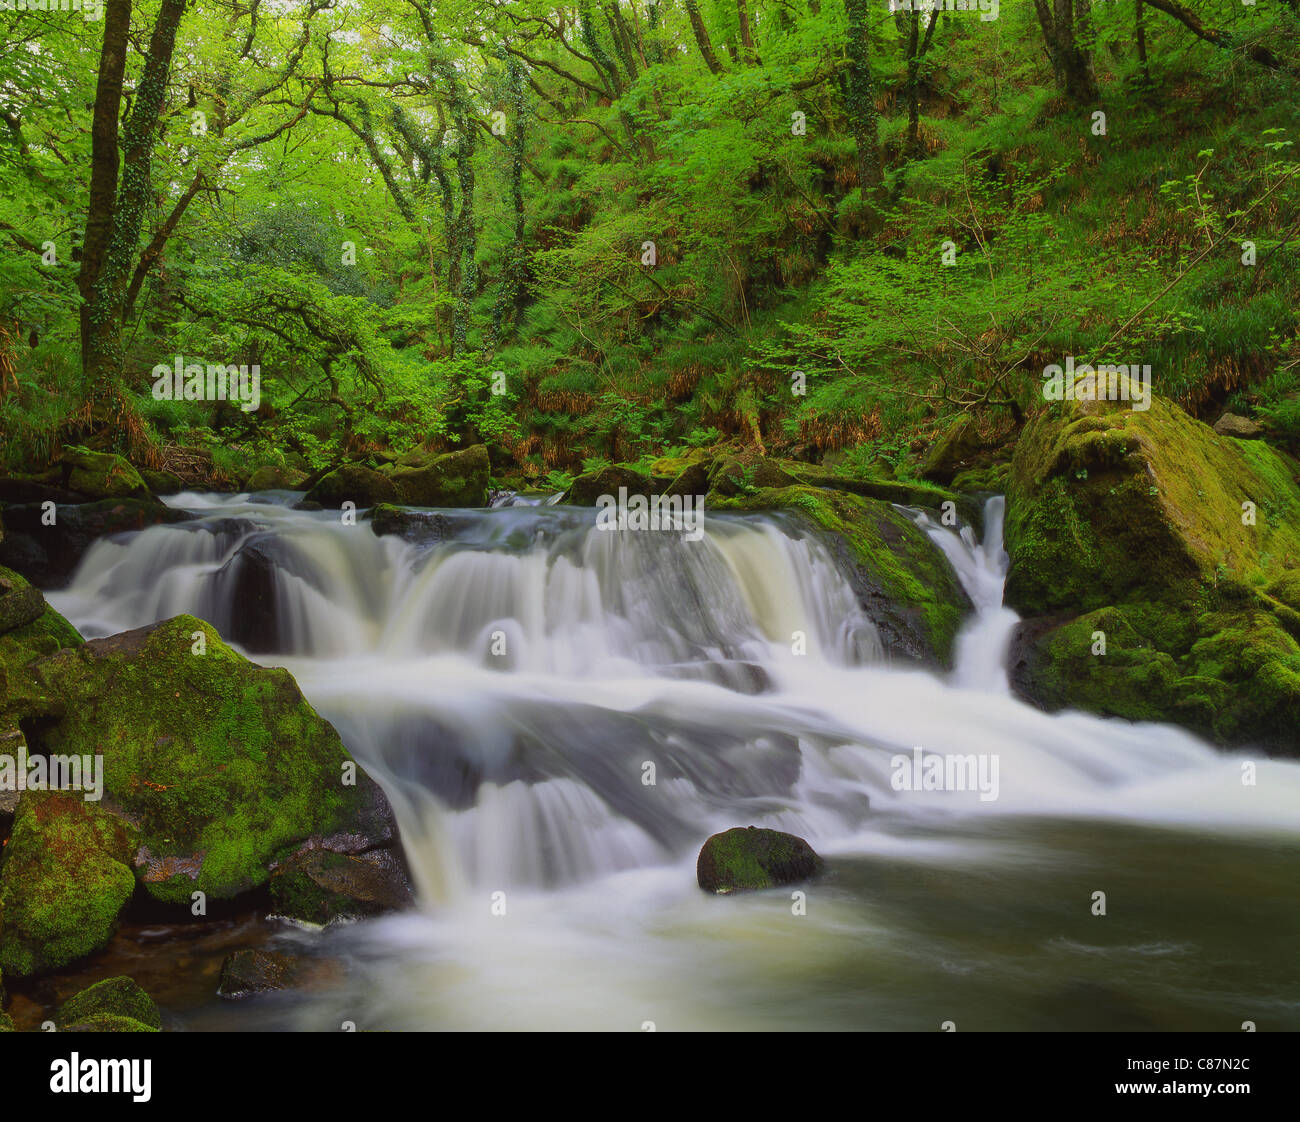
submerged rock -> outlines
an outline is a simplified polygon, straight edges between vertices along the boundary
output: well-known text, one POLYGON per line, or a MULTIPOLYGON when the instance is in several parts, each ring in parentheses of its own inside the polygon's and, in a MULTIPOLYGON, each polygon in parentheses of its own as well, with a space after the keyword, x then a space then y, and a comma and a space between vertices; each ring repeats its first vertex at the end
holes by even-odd
POLYGON ((56 1014, 55 1025, 64 1031, 70 1026, 87 1022, 90 1018, 106 1016, 128 1018, 154 1030, 161 1029, 161 1015, 153 999, 130 977, 120 976, 100 981, 81 991, 63 1003, 56 1014))
POLYGON ((1011 562, 1005 598, 1024 617, 1013 648, 1012 682, 1021 695, 1048 709, 1070 707, 1107 715, 1177 722, 1224 744, 1253 743, 1293 754, 1300 750, 1300 502, 1299 465, 1261 441, 1239 441, 1219 436, 1171 403, 1153 396, 1149 411, 1129 410, 1120 402, 1067 401, 1059 412, 1044 413, 1026 428, 1016 452, 1008 494, 1006 542, 1011 562))
POLYGON ((823 870, 824 863, 804 839, 778 831, 750 826, 746 828, 734 828, 712 836, 704 843, 697 860, 697 882, 702 889, 718 894, 760 890, 805 881, 823 870))
POLYGON ((245 949, 229 955, 222 963, 218 992, 219 996, 228 1000, 236 1000, 271 991, 293 988, 301 976, 303 968, 302 961, 296 956, 258 949, 245 949))

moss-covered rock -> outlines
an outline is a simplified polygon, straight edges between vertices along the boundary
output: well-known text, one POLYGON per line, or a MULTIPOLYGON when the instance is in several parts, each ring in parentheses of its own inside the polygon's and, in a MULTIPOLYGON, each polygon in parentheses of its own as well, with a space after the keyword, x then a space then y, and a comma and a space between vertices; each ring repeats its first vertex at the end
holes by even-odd
POLYGON ((295 921, 322 926, 336 920, 366 917, 407 908, 414 902, 411 888, 399 861, 390 852, 381 850, 354 857, 314 850, 286 863, 271 877, 270 892, 276 914, 295 921))
POLYGON ((1073 401, 1032 421, 1017 448, 1009 487, 1006 535, 1011 562, 1006 600, 1026 617, 1016 641, 1012 680, 1021 694, 1048 708, 1075 707, 1100 714, 1176 721, 1223 744, 1248 742, 1296 753, 1300 737, 1300 613, 1290 599, 1300 600, 1300 498, 1296 463, 1261 441, 1237 441, 1217 434, 1167 401, 1153 397, 1149 411, 1129 411, 1120 403, 1073 401))
POLYGON ((152 498, 149 488, 134 467, 122 457, 114 454, 69 447, 63 453, 61 464, 67 488, 92 500, 128 498, 147 500, 152 498))
POLYGON ((0 1013, 0 1033, 11 1032, 15 1031, 14 1023, 11 1017, 5 1013, 0 1013))
POLYGON ((722 456, 714 461, 708 472, 709 487, 716 496, 731 497, 753 493, 758 490, 783 488, 799 483, 798 478, 775 461, 751 451, 742 451, 722 456))
POLYGON ((139 468, 139 474, 152 493, 157 496, 167 496, 177 494, 187 489, 187 484, 179 475, 171 471, 139 468))
POLYGON ((413 511, 389 504, 379 504, 367 516, 374 534, 381 536, 391 534, 402 537, 406 540, 423 544, 448 540, 453 534, 452 523, 445 514, 425 511, 413 511))
POLYGON ((352 853, 390 842, 394 836, 391 813, 381 791, 352 762, 333 728, 312 710, 286 670, 258 667, 225 645, 211 626, 188 615, 59 652, 33 665, 36 680, 48 693, 64 699, 63 715, 42 725, 40 749, 53 753, 104 753, 105 802, 139 827, 133 863, 146 890, 159 900, 187 904, 194 890, 213 898, 229 898, 267 882, 272 864, 310 839, 324 839, 325 846, 352 853))
POLYGON ((944 485, 951 484, 957 474, 975 467, 978 459, 986 444, 972 418, 963 417, 950 424, 933 444, 921 464, 920 473, 923 479, 944 485))
POLYGON ((159 1031, 158 1027, 147 1024, 130 1017, 103 1013, 96 1013, 62 1028, 61 1031, 72 1032, 130 1033, 159 1031))
POLYGON ((651 477, 624 465, 608 465, 598 470, 580 475, 572 483, 560 501, 568 505, 595 506, 602 495, 617 497, 621 488, 626 488, 628 495, 650 495, 656 492, 651 477))
POLYGON ((387 476, 396 488, 398 500, 405 505, 428 507, 483 507, 487 505, 490 464, 486 447, 481 444, 441 455, 408 454, 398 460, 387 476))
POLYGON ((292 468, 265 465, 256 469, 244 483, 244 490, 251 492, 286 489, 291 490, 299 488, 306 480, 306 473, 292 468))
POLYGON ((892 655, 946 667, 951 665, 955 636, 972 606, 947 558, 906 514, 890 504, 842 492, 796 486, 713 502, 713 510, 785 512, 791 528, 813 529, 828 545, 840 569, 846 575, 862 607, 875 624, 886 650, 892 655))
MULTIPOLYGON (((48 605, 40 592, 18 573, 0 566, 0 670, 0 750, 7 750, 5 743, 10 734, 22 738, 16 731, 19 718, 42 718, 61 710, 62 700, 51 695, 36 679, 29 668, 35 660, 82 643, 82 637, 71 624, 48 605)), ((0 792, 0 807, 14 793, 0 792)))
POLYGON ((136 883, 130 864, 135 845, 135 832, 128 823, 75 793, 25 791, 22 795, 0 873, 0 969, 21 977, 56 969, 105 945, 115 931, 119 913, 131 897, 136 883))
POLYGON ((102 980, 79 992, 61 1005, 55 1017, 55 1025, 62 1030, 71 1025, 86 1022, 90 1017, 101 1016, 126 1017, 156 1030, 161 1028, 161 1015, 153 999, 130 977, 120 976, 102 980))
POLYGON ((322 508, 340 509, 344 502, 352 502, 358 507, 371 507, 379 503, 393 503, 399 501, 396 487, 388 476, 359 464, 349 464, 342 466, 327 474, 306 493, 305 502, 320 503, 322 508))
POLYGON ((750 826, 746 828, 734 828, 712 836, 704 843, 697 860, 697 882, 703 890, 717 894, 760 890, 805 881, 820 872, 825 864, 804 839, 778 831, 750 826))

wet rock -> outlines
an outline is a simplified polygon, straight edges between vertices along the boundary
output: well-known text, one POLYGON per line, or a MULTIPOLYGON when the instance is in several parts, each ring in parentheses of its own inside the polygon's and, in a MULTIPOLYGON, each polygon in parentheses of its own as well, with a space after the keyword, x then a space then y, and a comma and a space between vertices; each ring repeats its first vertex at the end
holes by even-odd
POLYGON ((453 526, 447 516, 438 513, 411 511, 389 504, 379 504, 369 514, 372 531, 377 535, 393 534, 416 544, 429 544, 447 540, 453 536, 453 526))
POLYGON ((805 881, 820 872, 825 864, 804 839, 783 832, 751 826, 746 828, 736 828, 711 836, 701 849, 697 862, 697 880, 701 889, 718 894, 760 890, 805 881))
POLYGON ((65 1032, 131 1033, 142 1032, 158 1032, 158 1028, 136 1020, 130 1017, 103 1013, 97 1013, 61 1028, 65 1032))
POLYGON ((297 849, 395 838, 386 800, 371 779, 355 767, 332 726, 315 714, 286 670, 255 666, 226 645, 212 626, 189 615, 86 644, 77 651, 63 651, 34 663, 31 671, 46 694, 63 698, 64 711, 42 725, 41 748, 50 753, 104 752, 105 804, 125 823, 138 823, 127 858, 144 890, 162 902, 189 905, 193 891, 202 891, 211 899, 230 899, 266 883, 276 862, 297 849), (195 633, 203 634, 205 654, 194 653, 195 633))
POLYGON ((153 999, 130 977, 120 976, 100 981, 81 991, 63 1003, 56 1014, 55 1025, 65 1031, 69 1026, 87 1022, 90 1018, 106 1016, 128 1018, 154 1030, 161 1029, 161 1015, 153 999))
POLYGON ((361 918, 404 909, 413 905, 413 895, 402 865, 392 853, 386 850, 371 851, 354 857, 316 849, 282 866, 271 879, 270 892, 276 914, 295 921, 322 926, 336 920, 361 918))
POLYGON ((1008 488, 1006 543, 1011 560, 1006 601, 1025 618, 1016 639, 1012 682, 1020 695, 1049 710, 1072 708, 1136 720, 1157 719, 1178 723, 1222 744, 1255 744, 1289 754, 1300 752, 1300 615, 1286 579, 1300 560, 1300 465, 1263 441, 1225 439, 1165 399, 1152 395, 1149 410, 1130 410, 1121 402, 1068 400, 1032 421, 1019 438, 1008 488))
POLYGON ((6 534, 0 545, 0 563, 18 571, 42 588, 54 588, 66 583, 86 552, 96 540, 113 534, 141 530, 151 525, 176 523, 193 519, 193 514, 168 507, 154 500, 129 497, 54 508, 53 524, 47 525, 48 519, 41 503, 9 506, 5 511, 6 534))
POLYGON ((388 476, 361 465, 349 464, 338 468, 324 476, 306 495, 304 502, 316 502, 326 509, 341 509, 343 502, 353 502, 358 508, 372 507, 380 503, 394 503, 398 501, 398 494, 393 482, 388 476))
POLYGON ((223 961, 218 991, 219 996, 228 1000, 238 1000, 262 993, 293 988, 302 976, 303 964, 299 957, 282 953, 258 949, 246 949, 232 953, 223 961))
POLYGON ((412 506, 431 507, 484 507, 488 505, 488 491, 490 464, 486 446, 479 444, 446 454, 409 453, 399 459, 388 474, 401 503, 412 506))

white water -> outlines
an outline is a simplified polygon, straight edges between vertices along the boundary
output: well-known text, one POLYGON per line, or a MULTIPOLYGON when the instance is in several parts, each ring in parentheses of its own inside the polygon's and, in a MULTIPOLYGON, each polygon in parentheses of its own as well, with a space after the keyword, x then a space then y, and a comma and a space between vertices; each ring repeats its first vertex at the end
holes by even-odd
MULTIPOLYGON (((68 590, 50 600, 89 636, 111 633, 189 610, 233 635, 248 622, 236 590, 241 551, 258 550, 275 561, 275 650, 252 657, 291 668, 304 692, 393 799, 424 912, 367 924, 339 938, 366 981, 343 998, 303 1009, 303 1023, 322 1024, 352 1008, 388 1027, 637 1027, 645 1019, 702 1028, 772 1023, 773 1011, 732 994, 807 952, 835 962, 851 940, 907 957, 906 932, 873 926, 829 889, 797 929, 806 941, 797 953, 784 894, 719 902, 694 887, 693 858, 708 834, 735 825, 764 825, 797 833, 830 856, 912 862, 949 869, 1054 861, 1055 856, 999 841, 995 820, 1115 821, 1293 843, 1300 838, 1300 765, 1256 759, 1257 785, 1242 785, 1240 761, 1173 727, 1038 713, 1010 695, 1004 658, 1017 618, 1003 606, 1002 500, 989 502, 984 543, 914 516, 952 563, 976 610, 959 638, 954 672, 944 676, 891 661, 824 546, 775 518, 709 516, 702 542, 664 533, 596 531, 593 512, 539 505, 443 513, 439 543, 417 545, 340 523, 339 515, 187 494, 173 501, 206 517, 95 544, 68 590), (897 791, 890 759, 917 746, 927 753, 984 755, 998 762, 998 798, 985 802, 976 791, 897 791), (506 892, 507 916, 491 914, 492 892, 506 892)), ((829 1009, 806 1017, 809 1027, 838 1019, 829 1009)))

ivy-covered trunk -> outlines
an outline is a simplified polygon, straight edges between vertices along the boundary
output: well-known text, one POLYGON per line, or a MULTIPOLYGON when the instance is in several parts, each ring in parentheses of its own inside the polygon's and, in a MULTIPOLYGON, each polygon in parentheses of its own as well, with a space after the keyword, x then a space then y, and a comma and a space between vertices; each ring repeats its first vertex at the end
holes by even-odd
POLYGON ((850 64, 845 79, 845 98, 852 132, 857 143, 857 170, 862 197, 865 203, 883 178, 879 147, 877 110, 875 105, 870 68, 869 30, 867 22, 868 0, 845 0, 845 9, 848 20, 848 40, 847 51, 850 64))
MULTIPOLYGON (((151 196, 151 164, 178 28, 187 0, 163 0, 151 37, 143 71, 123 134, 122 174, 114 198, 102 189, 93 197, 87 214, 86 235, 88 242, 92 231, 101 240, 106 224, 112 230, 93 279, 82 289, 86 304, 83 317, 83 388, 94 414, 112 407, 118 396, 122 372, 122 317, 144 215, 151 196), (112 207, 107 217, 104 213, 105 205, 112 207)), ((105 74, 119 86, 116 97, 111 91, 105 96, 105 107, 120 98, 121 70, 114 57, 101 62, 101 77, 105 74)), ((130 7, 128 0, 118 0, 117 18, 129 25, 130 7)), ((116 42, 108 44, 109 29, 106 23, 105 53, 119 49, 116 42)), ((116 141, 116 115, 111 126, 116 141)))

